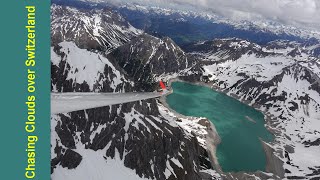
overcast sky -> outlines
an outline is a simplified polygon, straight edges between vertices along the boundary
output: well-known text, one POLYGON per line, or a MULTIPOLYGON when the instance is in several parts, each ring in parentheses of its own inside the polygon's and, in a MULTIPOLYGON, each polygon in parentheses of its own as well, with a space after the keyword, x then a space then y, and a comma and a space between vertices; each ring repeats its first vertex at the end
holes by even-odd
POLYGON ((288 24, 298 26, 306 26, 316 28, 320 28, 320 0, 115 0, 118 1, 147 3, 171 5, 178 8, 184 4, 186 4, 209 9, 219 14, 232 19, 241 20, 249 20, 257 18, 265 18, 279 21, 288 24))

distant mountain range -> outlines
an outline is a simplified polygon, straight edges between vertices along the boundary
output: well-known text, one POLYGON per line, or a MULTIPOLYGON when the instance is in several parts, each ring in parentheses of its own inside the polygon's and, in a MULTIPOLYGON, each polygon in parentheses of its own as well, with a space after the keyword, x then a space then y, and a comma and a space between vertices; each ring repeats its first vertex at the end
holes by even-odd
POLYGON ((109 3, 106 1, 82 0, 84 1, 70 0, 65 1, 57 0, 52 1, 58 4, 70 5, 83 8, 102 7, 108 6, 114 8, 135 27, 141 29, 150 34, 159 37, 167 36, 173 39, 178 45, 183 46, 187 44, 203 40, 218 38, 236 37, 251 41, 260 44, 265 44, 271 41, 282 39, 285 40, 303 42, 315 39, 320 39, 320 31, 304 29, 299 28, 282 24, 283 23, 268 20, 246 21, 235 21, 207 11, 202 12, 190 10, 183 10, 164 8, 157 6, 149 6, 137 4, 123 3, 119 4, 109 3))
POLYGON ((285 177, 289 179, 316 179, 320 177, 319 147, 320 135, 319 127, 320 97, 320 46, 318 34, 273 23, 251 22, 236 23, 214 15, 131 4, 116 5, 98 2, 69 0, 54 0, 51 9, 51 92, 116 92, 153 91, 157 89, 156 83, 161 79, 166 80, 178 79, 193 83, 201 83, 223 92, 264 112, 267 126, 276 136, 275 141, 266 145, 271 149, 267 159, 272 165, 266 167, 266 172, 245 172, 227 173, 216 170, 208 149, 216 144, 205 140, 212 133, 216 133, 207 119, 201 118, 179 116, 166 107, 158 100, 153 99, 51 116, 51 164, 53 180, 91 179, 98 180, 106 178, 113 172, 115 179, 182 179, 186 180, 209 179, 245 179, 249 178, 262 179, 280 179, 285 177))

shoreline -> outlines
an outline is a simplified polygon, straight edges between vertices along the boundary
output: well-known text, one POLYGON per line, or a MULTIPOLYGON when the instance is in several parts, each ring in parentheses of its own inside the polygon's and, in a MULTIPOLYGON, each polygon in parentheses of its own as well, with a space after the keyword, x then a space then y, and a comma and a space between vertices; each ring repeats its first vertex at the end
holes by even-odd
MULTIPOLYGON (((216 156, 216 149, 218 144, 220 144, 221 140, 219 135, 214 125, 210 120, 206 119, 207 123, 208 121, 209 126, 206 126, 207 133, 208 133, 205 138, 206 146, 206 150, 207 150, 210 161, 215 170, 219 173, 223 173, 222 169, 218 162, 218 158, 216 156)), ((160 103, 171 111, 176 117, 181 118, 192 118, 192 116, 186 116, 177 112, 171 108, 170 107, 167 103, 166 100, 166 96, 170 94, 172 93, 170 93, 166 95, 159 98, 160 103)), ((170 83, 170 86, 172 82, 168 82, 168 86, 170 83)), ((178 82, 176 81, 172 81, 175 82, 178 82)))
MULTIPOLYGON (((222 93, 243 103, 255 109, 260 112, 264 115, 265 127, 274 137, 273 141, 267 143, 261 140, 261 143, 265 153, 266 159, 265 171, 268 173, 272 173, 277 176, 271 176, 274 178, 279 179, 284 177, 284 173, 283 162, 280 158, 275 155, 276 149, 269 145, 270 144, 276 143, 276 139, 280 134, 280 130, 276 129, 272 126, 275 119, 272 115, 259 109, 262 106, 256 104, 250 105, 250 103, 240 99, 240 97, 234 94, 228 94, 219 87, 218 87, 213 84, 202 82, 190 82, 182 80, 178 78, 173 78, 168 80, 168 87, 174 82, 182 82, 200 86, 207 87, 215 91, 222 93)), ((269 175, 266 175, 263 171, 247 172, 243 171, 237 172, 223 172, 221 167, 218 162, 216 154, 216 149, 219 144, 221 140, 217 131, 213 123, 210 121, 210 127, 207 127, 206 145, 210 160, 215 170, 227 179, 233 179, 233 176, 240 177, 244 177, 244 175, 249 175, 249 173, 264 177, 268 176, 270 179, 269 175), (219 140, 216 139, 216 134, 219 138, 219 140)), ((166 96, 162 97, 162 101, 163 105, 170 109, 175 115, 180 116, 182 115, 172 109, 169 106, 166 102, 166 96)))

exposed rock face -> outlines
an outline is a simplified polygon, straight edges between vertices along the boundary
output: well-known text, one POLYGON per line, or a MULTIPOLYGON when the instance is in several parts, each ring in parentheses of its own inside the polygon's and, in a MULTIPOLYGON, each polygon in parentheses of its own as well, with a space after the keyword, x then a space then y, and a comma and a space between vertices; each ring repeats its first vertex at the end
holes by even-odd
POLYGON ((140 86, 144 86, 144 89, 150 90, 154 82, 154 77, 164 76, 168 75, 177 74, 181 71, 186 69, 194 65, 195 61, 194 59, 185 54, 186 53, 169 38, 160 39, 147 34, 143 34, 124 45, 116 49, 108 55, 108 58, 113 59, 118 62, 121 67, 126 71, 129 76, 134 78, 135 81, 139 83, 140 86))
MULTIPOLYGON (((168 112, 160 114, 156 99, 130 103, 55 115, 51 116, 51 163, 52 179, 59 179, 62 175, 64 179, 84 179, 80 171, 84 171, 88 174, 93 173, 92 178, 108 177, 107 171, 112 160, 118 162, 123 166, 133 171, 137 178, 154 179, 171 179, 200 180, 202 175, 212 178, 216 176, 210 174, 211 165, 205 147, 199 144, 196 134, 185 131, 168 112), (72 168, 72 173, 67 170, 72 168), (93 161, 98 163, 89 163, 93 161)), ((68 28, 73 27, 79 30, 75 35, 62 36, 58 35, 62 29, 58 28, 52 28, 51 67, 52 92, 129 92, 139 90, 141 82, 130 73, 135 67, 131 65, 131 70, 121 64, 121 60, 116 57, 110 61, 104 54, 106 49, 100 47, 114 47, 114 43, 110 46, 90 35, 92 30, 82 33, 83 27, 90 27, 96 21, 88 21, 86 26, 75 25, 69 26, 72 22, 68 22, 68 28), (87 44, 90 39, 82 39, 85 33, 90 38, 97 44, 87 44)), ((163 48, 170 45, 174 46, 173 42, 167 38, 162 45, 162 40, 156 39, 159 45, 153 42, 158 49, 156 55, 163 51, 167 59, 157 61, 153 58, 147 65, 154 67, 158 67, 168 62, 163 62, 172 57, 173 66, 167 65, 172 72, 178 72, 179 68, 184 68, 188 66, 182 52, 178 48, 176 54, 167 53, 163 48)), ((87 16, 101 11, 84 12, 66 7, 59 7, 53 6, 52 22, 55 27, 57 22, 64 22, 66 18, 76 18, 80 16, 78 20, 80 24, 87 16)), ((151 68, 152 72, 145 72, 146 77, 151 77, 162 71, 157 68, 151 68)), ((100 32, 108 32, 108 27, 102 26, 100 32)), ((104 23, 104 17, 100 24, 108 24, 108 18, 104 23)), ((116 16, 116 21, 122 18, 116 16)))
POLYGON ((70 149, 67 149, 61 158, 60 163, 63 168, 74 169, 79 165, 82 159, 82 156, 76 152, 70 149))
POLYGON ((201 179, 197 172, 202 169, 199 155, 207 152, 199 145, 195 136, 187 138, 183 130, 179 126, 173 127, 170 122, 159 115, 155 101, 151 100, 150 102, 141 102, 125 104, 121 105, 94 109, 53 116, 52 120, 55 124, 56 144, 55 149, 61 150, 56 152, 57 156, 52 158, 52 167, 54 173, 54 167, 60 165, 69 169, 76 168, 76 164, 70 162, 81 161, 81 154, 73 155, 67 152, 77 151, 82 145, 86 149, 90 149, 96 151, 103 150, 106 161, 110 158, 116 158, 120 157, 126 167, 133 169, 141 177, 156 179, 201 179), (167 171, 169 167, 173 172, 167 171), (147 108, 149 103, 150 109, 147 108), (72 160, 67 160, 71 157, 72 160))
POLYGON ((141 31, 136 29, 129 24, 124 18, 114 11, 107 8, 99 10, 91 9, 93 10, 79 9, 66 6, 61 6, 53 4, 51 7, 51 38, 52 44, 57 44, 64 41, 71 41, 75 42, 78 47, 85 49, 89 49, 105 51, 110 51, 115 48, 127 42, 141 33, 141 31))

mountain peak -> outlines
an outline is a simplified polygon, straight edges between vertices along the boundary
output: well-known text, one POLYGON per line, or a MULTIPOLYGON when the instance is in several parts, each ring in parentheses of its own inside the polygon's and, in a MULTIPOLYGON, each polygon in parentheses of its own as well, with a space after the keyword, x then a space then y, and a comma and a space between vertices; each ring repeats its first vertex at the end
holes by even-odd
POLYGON ((109 51, 127 42, 132 38, 137 36, 137 35, 141 34, 141 31, 131 26, 121 15, 114 11, 108 8, 87 10, 85 9, 77 9, 72 7, 56 5, 52 5, 51 12, 51 17, 53 20, 51 24, 51 29, 52 43, 56 44, 65 41, 74 41, 80 48, 91 49, 98 49, 104 51, 109 51))

